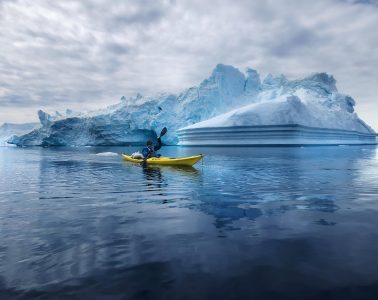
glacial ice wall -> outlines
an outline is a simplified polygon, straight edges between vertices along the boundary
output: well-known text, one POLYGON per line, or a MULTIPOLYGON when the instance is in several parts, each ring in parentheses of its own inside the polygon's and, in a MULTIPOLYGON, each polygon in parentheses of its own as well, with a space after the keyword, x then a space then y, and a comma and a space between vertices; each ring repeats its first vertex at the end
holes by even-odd
POLYGON ((300 80, 288 80, 284 75, 274 76, 269 74, 261 81, 258 71, 247 69, 245 75, 235 67, 219 64, 208 78, 201 82, 199 86, 189 88, 178 94, 165 94, 149 97, 138 96, 127 99, 123 97, 119 103, 104 109, 84 114, 68 112, 51 116, 40 110, 39 115, 42 127, 22 136, 14 137, 10 142, 20 146, 35 145, 66 145, 70 146, 89 145, 114 145, 143 144, 148 139, 154 139, 162 127, 168 127, 168 133, 164 138, 165 144, 174 144, 178 142, 177 129, 192 125, 201 126, 210 119, 217 126, 221 123, 225 126, 252 124, 267 125, 279 125, 295 124, 323 128, 330 128, 346 130, 353 130, 363 133, 374 133, 374 131, 361 120, 354 111, 355 102, 350 96, 339 93, 336 87, 336 79, 325 73, 317 73, 300 80))

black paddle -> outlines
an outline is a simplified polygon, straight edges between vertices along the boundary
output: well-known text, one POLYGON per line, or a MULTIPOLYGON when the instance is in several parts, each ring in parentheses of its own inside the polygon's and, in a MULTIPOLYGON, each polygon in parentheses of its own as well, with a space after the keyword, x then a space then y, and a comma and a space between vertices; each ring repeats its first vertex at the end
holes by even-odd
POLYGON ((159 138, 166 134, 167 130, 167 129, 165 126, 161 131, 159 138))
MULTIPOLYGON (((164 135, 166 134, 167 130, 167 129, 165 126, 161 131, 161 132, 158 138, 159 139, 164 135)), ((141 163, 142 165, 146 165, 147 161, 147 158, 143 158, 143 161, 141 163)))

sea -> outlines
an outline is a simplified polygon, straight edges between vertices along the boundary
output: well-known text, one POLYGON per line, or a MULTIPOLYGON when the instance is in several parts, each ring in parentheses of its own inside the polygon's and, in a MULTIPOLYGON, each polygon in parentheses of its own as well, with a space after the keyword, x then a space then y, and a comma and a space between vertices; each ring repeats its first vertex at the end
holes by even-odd
POLYGON ((32 147, 28 148, 0 147, 0 299, 244 299, 378 299, 378 146, 258 147, 182 147, 166 146, 159 151, 163 156, 174 157, 204 154, 204 159, 192 167, 146 166, 123 161, 121 154, 141 150, 136 147, 100 147, 52 148, 32 147))

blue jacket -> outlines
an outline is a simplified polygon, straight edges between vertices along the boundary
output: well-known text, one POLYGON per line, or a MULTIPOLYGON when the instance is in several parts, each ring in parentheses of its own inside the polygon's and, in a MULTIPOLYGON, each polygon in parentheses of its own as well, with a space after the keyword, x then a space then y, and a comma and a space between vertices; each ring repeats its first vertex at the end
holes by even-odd
POLYGON ((161 140, 160 137, 156 140, 158 141, 158 145, 154 146, 154 151, 151 150, 147 147, 146 147, 142 149, 142 153, 145 158, 152 157, 160 157, 161 155, 156 153, 162 146, 161 140))

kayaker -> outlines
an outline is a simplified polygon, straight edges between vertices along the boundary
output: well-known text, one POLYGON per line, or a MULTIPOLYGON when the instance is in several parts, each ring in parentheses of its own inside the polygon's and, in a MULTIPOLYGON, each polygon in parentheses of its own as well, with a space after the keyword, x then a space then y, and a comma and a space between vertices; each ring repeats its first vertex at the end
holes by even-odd
POLYGON ((151 140, 147 141, 146 146, 142 151, 142 154, 145 160, 146 159, 153 157, 159 157, 162 155, 156 153, 162 146, 161 137, 167 132, 167 128, 165 126, 157 139, 158 143, 158 145, 153 145, 153 143, 151 140))
POLYGON ((162 147, 161 139, 160 135, 157 139, 158 143, 159 144, 155 146, 151 140, 147 141, 146 146, 142 151, 142 154, 146 160, 147 159, 153 157, 160 157, 160 154, 155 153, 162 147))

